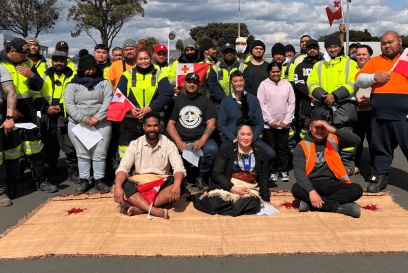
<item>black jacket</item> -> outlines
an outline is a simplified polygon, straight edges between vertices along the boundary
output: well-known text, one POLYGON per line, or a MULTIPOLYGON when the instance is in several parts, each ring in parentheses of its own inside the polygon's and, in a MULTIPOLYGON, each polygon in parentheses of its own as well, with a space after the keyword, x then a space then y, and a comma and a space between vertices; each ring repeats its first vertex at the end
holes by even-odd
POLYGON ((205 59, 204 55, 200 53, 200 51, 196 50, 197 54, 194 60, 188 60, 188 59, 185 53, 184 53, 179 57, 178 62, 181 63, 199 63, 204 61, 205 59))
MULTIPOLYGON (((209 187, 209 191, 216 189, 222 189, 226 191, 230 191, 233 186, 231 180, 233 169, 233 165, 234 161, 237 157, 238 151, 238 143, 234 143, 227 146, 220 151, 217 156, 215 160, 211 182, 209 187)), ((270 200, 268 173, 269 161, 266 152, 260 146, 253 144, 252 146, 255 157, 256 165, 259 171, 258 180, 259 191, 261 198, 265 201, 269 202, 270 200)))

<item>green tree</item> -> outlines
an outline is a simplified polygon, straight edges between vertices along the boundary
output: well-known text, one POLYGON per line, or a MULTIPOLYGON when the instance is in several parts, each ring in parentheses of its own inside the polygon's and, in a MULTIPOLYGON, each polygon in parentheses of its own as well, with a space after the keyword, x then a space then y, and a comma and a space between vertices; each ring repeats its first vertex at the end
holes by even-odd
POLYGON ((95 37, 97 34, 92 31, 99 31, 101 40, 103 44, 108 45, 110 50, 114 39, 120 31, 125 23, 132 19, 132 18, 138 14, 144 15, 144 10, 141 4, 147 4, 146 0, 69 0, 76 3, 69 10, 67 17, 67 20, 73 20, 78 22, 74 31, 70 33, 72 37, 77 37, 84 31, 97 44, 95 37))
MULTIPOLYGON (((350 38, 348 39, 351 41, 375 41, 380 41, 380 38, 375 36, 372 36, 371 33, 370 34, 366 28, 364 31, 360 31, 352 30, 349 31, 350 38)), ((337 31, 331 34, 319 37, 318 41, 324 41, 327 36, 331 35, 335 35, 339 36, 340 35, 340 31, 337 31)), ((344 39, 346 40, 346 36, 344 39)))
POLYGON ((0 0, 0 30, 10 31, 26 38, 30 33, 34 33, 36 39, 41 31, 47 32, 50 29, 52 29, 59 18, 64 9, 63 6, 58 3, 58 0, 0 0))
POLYGON ((178 39, 176 43, 176 49, 180 51, 184 50, 183 49, 183 44, 181 39, 178 39))
POLYGON ((146 38, 147 42, 148 42, 149 46, 150 47, 154 49, 159 43, 160 45, 160 41, 157 38, 153 36, 150 36, 146 38))

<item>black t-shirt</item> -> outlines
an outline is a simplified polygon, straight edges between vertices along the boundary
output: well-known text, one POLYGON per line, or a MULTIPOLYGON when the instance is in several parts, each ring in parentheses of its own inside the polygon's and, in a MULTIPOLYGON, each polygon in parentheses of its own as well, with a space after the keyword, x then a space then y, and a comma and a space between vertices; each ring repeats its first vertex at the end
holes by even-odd
POLYGON ((207 97, 199 93, 195 98, 191 99, 186 96, 187 95, 182 94, 178 96, 173 100, 169 106, 171 111, 171 115, 170 119, 177 122, 176 123, 175 127, 180 137, 184 142, 195 141, 201 138, 206 128, 206 121, 217 117, 217 113, 212 101, 207 97))
POLYGON ((246 63, 249 69, 250 74, 251 78, 251 88, 250 93, 254 95, 255 96, 257 96, 257 92, 260 84, 261 84, 261 82, 268 78, 267 68, 269 64, 266 60, 263 64, 259 65, 255 65, 250 62, 246 63))

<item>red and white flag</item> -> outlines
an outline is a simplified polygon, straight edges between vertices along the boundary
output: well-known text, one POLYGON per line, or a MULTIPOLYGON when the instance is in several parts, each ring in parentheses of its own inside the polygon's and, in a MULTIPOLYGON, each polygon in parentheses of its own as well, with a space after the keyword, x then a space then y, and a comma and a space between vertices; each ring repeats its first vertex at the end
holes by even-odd
POLYGON ((163 178, 158 180, 147 183, 142 185, 136 186, 143 197, 144 197, 147 202, 151 204, 148 214, 147 218, 150 220, 153 218, 150 215, 151 210, 156 196, 160 190, 161 187, 166 180, 168 178, 163 178))
POLYGON ((199 75, 201 83, 205 77, 207 69, 209 68, 209 64, 207 63, 178 63, 176 67, 176 85, 179 86, 183 86, 187 74, 193 72, 199 75))
POLYGON ((122 121, 124 117, 127 112, 135 107, 120 91, 119 89, 116 89, 116 91, 109 106, 107 116, 107 120, 114 121, 122 121))
POLYGON ((330 25, 331 27, 334 20, 338 20, 342 18, 343 18, 342 11, 341 1, 339 0, 332 0, 329 5, 326 9, 326 11, 330 25))
POLYGON ((402 75, 406 77, 408 77, 408 49, 405 49, 394 66, 391 70, 391 72, 394 72, 402 75))

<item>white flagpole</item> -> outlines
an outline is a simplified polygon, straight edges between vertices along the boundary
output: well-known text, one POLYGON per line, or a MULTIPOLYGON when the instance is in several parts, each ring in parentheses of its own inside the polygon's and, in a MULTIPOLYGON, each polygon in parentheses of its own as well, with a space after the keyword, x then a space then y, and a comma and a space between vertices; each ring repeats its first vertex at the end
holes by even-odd
POLYGON ((347 16, 346 33, 346 53, 348 56, 349 50, 349 4, 351 1, 352 0, 347 0, 347 16))
POLYGON ((344 13, 343 4, 342 0, 341 1, 341 5, 342 13, 342 17, 343 25, 345 21, 344 20, 344 13))
POLYGON ((152 220, 153 219, 150 215, 153 204, 154 203, 152 203, 149 210, 147 217, 148 220, 152 220))

